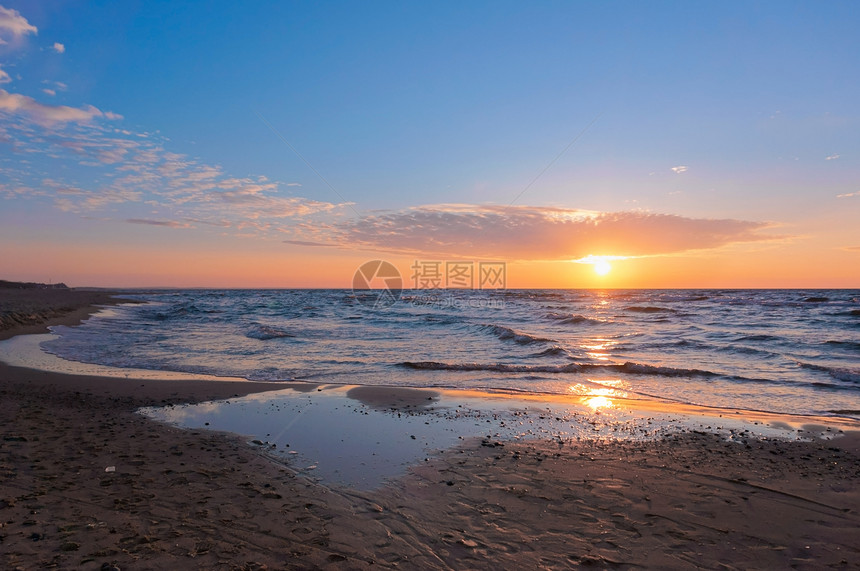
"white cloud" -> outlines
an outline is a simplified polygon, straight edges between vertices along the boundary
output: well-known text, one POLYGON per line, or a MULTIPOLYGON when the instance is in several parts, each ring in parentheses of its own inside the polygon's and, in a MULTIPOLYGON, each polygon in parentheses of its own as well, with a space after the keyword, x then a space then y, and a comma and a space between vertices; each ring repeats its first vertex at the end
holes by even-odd
POLYGON ((119 119, 122 116, 109 112, 104 112, 91 105, 80 108, 65 106, 56 106, 43 104, 28 96, 8 92, 0 88, 0 110, 13 114, 22 114, 28 116, 31 120, 40 125, 46 127, 59 123, 86 123, 96 118, 119 119))
POLYGON ((30 33, 37 34, 37 28, 29 23, 20 13, 13 9, 8 9, 0 5, 0 37, 4 38, 4 43, 9 43, 5 38, 11 37, 13 39, 18 39, 30 33))
POLYGON ((55 42, 52 47, 53 50, 60 54, 62 54, 65 52, 65 48, 64 44, 57 42, 55 42))
POLYGON ((681 165, 682 166, 671 167, 671 170, 677 174, 679 174, 687 171, 689 167, 685 166, 681 165))
POLYGON ((828 156, 824 159, 828 161, 832 160, 835 160, 840 158, 840 155, 838 154, 835 154, 828 156))
POLYGON ((8 73, 6 72, 1 68, 0 69, 0 84, 7 83, 11 82, 12 80, 8 73))
POLYGON ((857 191, 857 192, 842 194, 837 195, 837 198, 843 198, 856 197, 854 196, 860 197, 860 191, 857 191))
POLYGON ((43 87, 42 92, 52 97, 56 95, 56 91, 52 89, 44 88, 43 87))

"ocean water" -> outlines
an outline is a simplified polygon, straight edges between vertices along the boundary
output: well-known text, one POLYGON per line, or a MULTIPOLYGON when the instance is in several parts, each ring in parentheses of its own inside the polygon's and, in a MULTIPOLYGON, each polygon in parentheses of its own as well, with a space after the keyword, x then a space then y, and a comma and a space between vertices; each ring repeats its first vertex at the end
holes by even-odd
POLYGON ((406 291, 393 305, 375 303, 375 293, 355 294, 350 290, 176 290, 126 292, 126 297, 146 303, 112 307, 78 327, 55 327, 58 338, 42 344, 42 348, 65 359, 105 365, 242 377, 255 380, 482 389, 581 395, 597 398, 656 398, 692 404, 795 414, 819 414, 860 418, 860 290, 472 290, 406 291))

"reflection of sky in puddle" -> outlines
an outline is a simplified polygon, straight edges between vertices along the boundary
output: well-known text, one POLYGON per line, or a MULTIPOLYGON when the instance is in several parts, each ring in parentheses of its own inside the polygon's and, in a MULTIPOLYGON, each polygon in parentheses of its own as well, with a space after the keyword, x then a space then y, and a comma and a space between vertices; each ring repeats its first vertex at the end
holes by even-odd
POLYGON ((419 463, 436 452, 455 446, 466 438, 481 437, 506 440, 531 437, 570 438, 637 438, 653 436, 654 427, 648 427, 648 434, 632 420, 635 415, 616 410, 611 414, 593 415, 588 408, 507 398, 496 401, 478 398, 443 396, 428 409, 412 412, 397 412, 376 410, 346 396, 343 388, 330 388, 319 392, 301 393, 290 390, 258 394, 226 401, 141 409, 142 413, 157 420, 189 428, 204 428, 241 434, 264 443, 262 449, 287 461, 290 467, 310 477, 319 477, 323 482, 367 489, 378 487, 386 480, 404 473, 407 467, 419 463))
POLYGON ((750 422, 741 417, 644 412, 630 409, 622 399, 626 396, 624 382, 611 380, 586 380, 569 388, 572 394, 581 396, 577 404, 534 400, 523 397, 486 398, 445 392, 426 409, 395 412, 375 409, 345 395, 349 387, 332 385, 309 393, 290 390, 256 394, 230 400, 189 405, 145 408, 140 412, 154 419, 188 428, 217 430, 244 435, 248 440, 262 441, 261 450, 277 457, 299 473, 326 483, 362 489, 376 488, 432 455, 474 437, 508 440, 527 438, 554 439, 562 446, 573 439, 640 440, 653 438, 681 429, 696 429, 722 433, 733 439, 756 437, 798 438, 807 435, 795 432, 789 427, 750 422))

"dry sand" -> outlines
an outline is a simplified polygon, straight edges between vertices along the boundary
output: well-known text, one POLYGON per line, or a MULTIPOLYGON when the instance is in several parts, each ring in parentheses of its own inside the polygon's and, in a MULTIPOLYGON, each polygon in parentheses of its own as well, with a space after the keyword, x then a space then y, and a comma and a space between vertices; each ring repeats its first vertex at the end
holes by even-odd
MULTIPOLYGON (((379 490, 368 492, 326 487, 299 477, 231 435, 178 429, 152 422, 133 412, 138 406, 200 401, 272 389, 271 384, 246 382, 144 381, 73 376, 0 366, 0 567, 5 568, 161 569, 170 568, 401 568, 416 569, 631 568, 857 568, 860 561, 860 457, 855 436, 812 443, 768 441, 726 442, 713 435, 690 433, 651 443, 533 441, 529 443, 471 441, 413 469, 412 473, 379 490)), ((362 390, 352 396, 376 406, 414 407, 434 395, 399 391, 383 398, 386 389, 362 390)))

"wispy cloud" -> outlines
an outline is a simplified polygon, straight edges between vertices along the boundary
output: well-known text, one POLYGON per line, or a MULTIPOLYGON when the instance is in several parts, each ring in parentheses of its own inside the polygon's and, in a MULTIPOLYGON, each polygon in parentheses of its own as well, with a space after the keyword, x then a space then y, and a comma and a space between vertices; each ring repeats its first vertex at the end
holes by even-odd
POLYGON ((0 84, 7 83, 11 82, 12 80, 8 73, 0 67, 0 84))
POLYGON ((840 155, 838 154, 835 154, 828 156, 824 159, 828 161, 832 160, 835 160, 840 158, 840 155))
POLYGON ((860 252, 860 246, 849 246, 842 249, 853 252, 860 252))
POLYGON ((185 222, 181 222, 169 220, 158 220, 148 219, 130 218, 125 221, 132 224, 159 226, 174 228, 190 228, 191 224, 185 222))
POLYGON ((64 44, 57 42, 55 42, 52 47, 52 49, 56 52, 60 54, 64 53, 66 48, 65 48, 64 44))
POLYGON ((330 247, 337 246, 337 244, 334 244, 318 242, 299 240, 283 240, 283 243, 294 245, 304 246, 309 247, 330 247))
POLYGON ((69 88, 65 83, 56 81, 48 80, 43 80, 41 83, 45 85, 50 86, 49 88, 55 91, 65 91, 69 88))
POLYGON ((49 105, 41 103, 28 96, 8 92, 0 88, 0 112, 5 112, 13 115, 18 114, 26 115, 34 122, 45 127, 49 127, 59 123, 76 122, 89 122, 96 118, 118 119, 122 116, 109 112, 104 112, 91 105, 78 108, 61 105, 49 105))
POLYGON ((685 172, 689 169, 687 168, 689 167, 682 165, 679 166, 671 167, 671 170, 677 174, 680 174, 685 172))
POLYGON ((856 197, 860 197, 860 191, 858 191, 851 193, 839 194, 838 193, 837 198, 845 198, 856 197))
POLYGON ((167 142, 155 135, 112 126, 114 115, 95 111, 76 115, 73 108, 36 104, 32 99, 0 91, 0 117, 5 113, 9 119, 2 124, 12 150, 23 159, 0 166, 0 175, 10 183, 0 186, 0 198, 50 200, 60 211, 104 218, 122 209, 122 220, 133 220, 137 223, 180 220, 179 224, 201 228, 206 227, 235 234, 295 238, 289 229, 296 225, 306 234, 311 231, 302 225, 323 214, 335 220, 344 205, 284 195, 285 187, 294 185, 272 181, 264 176, 234 177, 218 166, 166 149, 167 142), (39 172, 63 173, 64 180, 46 180, 39 172))
POLYGON ((767 223, 728 219, 700 219, 638 211, 628 212, 596 212, 556 208, 452 205, 418 207, 402 211, 371 215, 339 224, 334 230, 337 242, 345 246, 375 249, 395 252, 430 253, 441 255, 534 260, 580 259, 592 255, 639 256, 668 254, 694 250, 718 248, 732 243, 761 241, 775 238, 759 232, 771 226, 767 223))

